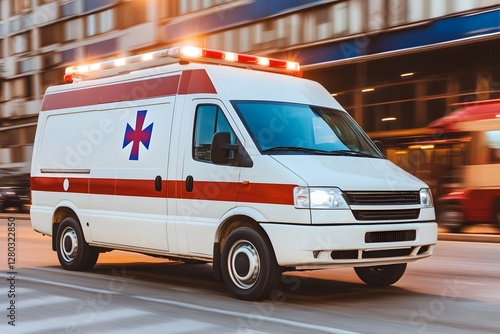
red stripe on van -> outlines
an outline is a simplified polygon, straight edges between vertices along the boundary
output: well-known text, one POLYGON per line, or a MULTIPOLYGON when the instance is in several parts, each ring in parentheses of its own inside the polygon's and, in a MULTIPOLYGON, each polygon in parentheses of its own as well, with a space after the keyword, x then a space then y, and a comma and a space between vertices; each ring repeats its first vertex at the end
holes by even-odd
POLYGON ((163 77, 128 82, 124 82, 102 86, 79 89, 57 93, 50 94, 46 94, 42 102, 41 111, 85 106, 124 101, 131 101, 164 96, 175 95, 177 91, 180 75, 172 75, 163 77))
MULTIPOLYGON (((161 192, 155 191, 155 180, 149 180, 102 179, 98 178, 91 179, 85 178, 67 178, 69 186, 67 193, 86 193, 102 195, 134 196, 139 197, 160 197, 176 199, 203 200, 236 202, 267 203, 271 204, 294 205, 293 189, 296 185, 282 184, 252 183, 246 184, 235 182, 219 182, 195 181, 193 191, 187 192, 184 180, 180 181, 163 181, 161 192)), ((66 178, 60 177, 31 177, 31 189, 35 191, 64 192, 63 183, 66 178)))
POLYGON ((186 189, 186 181, 168 181, 167 183, 169 198, 197 200, 208 200, 221 201, 236 202, 239 183, 235 182, 220 182, 198 181, 194 181, 193 189, 190 193, 186 189))
POLYGON ((116 195, 121 196, 129 196, 152 197, 161 197, 166 198, 167 191, 163 182, 161 191, 156 191, 155 186, 155 180, 132 180, 116 179, 116 195))
POLYGON ((64 187, 64 182, 67 178, 69 188, 68 186, 67 192, 76 193, 88 193, 89 189, 89 178, 76 178, 54 177, 31 177, 30 182, 30 186, 31 190, 39 191, 58 192, 65 192, 64 187))
POLYGON ((195 70, 189 70, 183 71, 178 91, 178 94, 192 94, 211 93, 216 94, 217 92, 210 78, 207 73, 204 69, 199 69, 195 70))
POLYGON ((275 184, 253 183, 251 182, 247 185, 240 183, 238 194, 238 202, 270 203, 275 204, 294 205, 294 201, 293 190, 296 185, 284 184, 275 184))
POLYGON ((182 75, 173 75, 156 78, 152 78, 128 82, 124 82, 102 86, 85 88, 50 94, 45 95, 42 102, 41 111, 78 107, 125 101, 131 101, 180 94, 200 94, 205 93, 212 94, 216 94, 217 92, 210 78, 204 69, 182 71, 182 75))

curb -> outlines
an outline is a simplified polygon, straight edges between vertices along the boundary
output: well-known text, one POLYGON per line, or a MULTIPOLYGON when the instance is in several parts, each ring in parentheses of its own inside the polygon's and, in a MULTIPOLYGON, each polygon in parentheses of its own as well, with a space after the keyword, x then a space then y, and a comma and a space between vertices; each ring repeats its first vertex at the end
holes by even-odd
POLYGON ((438 241, 452 241, 473 242, 496 243, 500 243, 500 235, 488 234, 470 234, 464 233, 460 234, 452 233, 438 233, 438 241))
POLYGON ((14 214, 5 213, 1 213, 0 215, 0 219, 4 219, 6 220, 11 217, 15 218, 17 220, 30 220, 30 214, 12 213, 14 214))

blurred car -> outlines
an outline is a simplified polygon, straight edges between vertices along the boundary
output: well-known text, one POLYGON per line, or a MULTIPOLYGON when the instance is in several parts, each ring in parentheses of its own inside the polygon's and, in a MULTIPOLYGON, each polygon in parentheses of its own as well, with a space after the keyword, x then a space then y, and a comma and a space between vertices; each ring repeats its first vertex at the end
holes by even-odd
POLYGON ((3 212, 9 209, 16 209, 19 211, 27 211, 29 207, 30 203, 30 192, 29 188, 21 187, 16 187, 0 187, 0 212, 3 212))

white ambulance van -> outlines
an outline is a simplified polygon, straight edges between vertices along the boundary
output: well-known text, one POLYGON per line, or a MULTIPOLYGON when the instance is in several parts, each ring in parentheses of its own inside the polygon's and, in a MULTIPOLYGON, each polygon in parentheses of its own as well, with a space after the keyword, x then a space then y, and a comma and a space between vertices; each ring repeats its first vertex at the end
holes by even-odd
POLYGON ((388 160, 336 100, 320 84, 295 76, 301 71, 297 63, 199 48, 177 47, 152 53, 66 69, 66 84, 48 88, 43 100, 37 127, 31 172, 32 205, 31 222, 36 231, 52 237, 52 245, 63 268, 70 270, 90 270, 96 263, 99 253, 116 249, 168 258, 212 262, 215 277, 222 278, 231 294, 243 300, 260 300, 269 296, 285 271, 353 267, 360 279, 369 285, 386 286, 394 283, 404 274, 406 263, 430 256, 437 240, 437 227, 431 194, 427 185, 400 169, 388 160))

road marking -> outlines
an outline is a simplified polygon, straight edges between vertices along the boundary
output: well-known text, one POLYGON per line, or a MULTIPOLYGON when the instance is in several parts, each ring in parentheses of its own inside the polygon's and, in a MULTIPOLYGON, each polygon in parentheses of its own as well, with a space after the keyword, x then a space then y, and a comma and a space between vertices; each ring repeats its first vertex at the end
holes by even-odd
MULTIPOLYGON (((153 334, 157 333, 162 334, 167 333, 171 334, 194 333, 199 333, 208 332, 212 329, 217 329, 217 332, 221 333, 221 326, 211 324, 194 320, 183 319, 181 320, 170 322, 156 323, 152 325, 146 326, 142 326, 137 329, 142 333, 153 334)), ((100 330, 99 333, 102 334, 123 334, 125 330, 121 329, 117 329, 113 330, 105 331, 100 330)))
POLYGON ((356 332, 348 331, 332 327, 327 327, 318 325, 303 323, 291 320, 277 318, 256 314, 251 314, 206 307, 188 303, 163 299, 139 296, 131 296, 137 299, 169 305, 176 306, 188 309, 207 312, 208 313, 212 313, 240 318, 244 321, 246 319, 251 321, 262 322, 264 321, 292 327, 302 328, 313 331, 317 331, 335 334, 361 334, 356 332))
MULTIPOLYGON (((92 288, 84 287, 65 283, 49 281, 46 280, 27 277, 20 275, 17 276, 17 277, 19 281, 23 281, 37 283, 52 285, 60 287, 66 287, 71 289, 75 289, 88 292, 99 293, 118 295, 120 293, 110 290, 108 290, 92 288)), ((0 278, 7 278, 10 277, 2 273, 0 273, 0 278)))
MULTIPOLYGON (((361 334, 359 333, 336 328, 304 323, 296 321, 285 319, 276 318, 268 316, 256 314, 251 314, 239 312, 206 307, 184 302, 164 299, 140 296, 130 296, 130 298, 180 307, 187 309, 234 317, 246 320, 262 322, 263 321, 292 327, 303 328, 307 330, 336 334, 361 334)), ((101 289, 85 287, 71 284, 50 281, 27 277, 22 277, 22 280, 36 283, 45 284, 69 288, 89 292, 104 294, 118 294, 117 292, 101 289)), ((3 274, 0 274, 0 277, 7 277, 3 274)), ((136 310, 133 312, 141 312, 136 310)))
MULTIPOLYGON (((79 301, 78 299, 74 298, 65 297, 59 296, 53 296, 41 297, 39 296, 34 299, 24 300, 22 296, 19 300, 17 307, 21 308, 22 309, 33 307, 44 306, 51 304, 61 303, 73 301, 79 301)), ((22 295, 22 293, 19 294, 22 295)))
POLYGON ((80 332, 78 329, 85 326, 94 325, 101 322, 109 322, 118 321, 122 319, 128 319, 131 317, 144 316, 152 313, 136 309, 117 309, 98 311, 92 310, 88 308, 86 309, 75 307, 75 314, 63 316, 59 314, 54 318, 47 318, 39 320, 33 320, 23 319, 17 327, 21 329, 39 330, 42 329, 46 333, 54 330, 63 329, 71 329, 73 333, 80 332))

